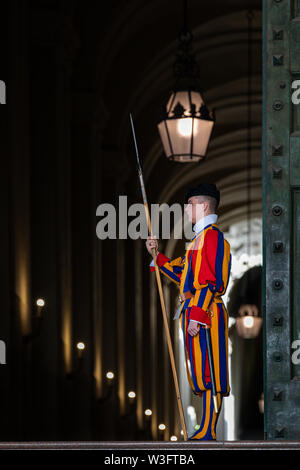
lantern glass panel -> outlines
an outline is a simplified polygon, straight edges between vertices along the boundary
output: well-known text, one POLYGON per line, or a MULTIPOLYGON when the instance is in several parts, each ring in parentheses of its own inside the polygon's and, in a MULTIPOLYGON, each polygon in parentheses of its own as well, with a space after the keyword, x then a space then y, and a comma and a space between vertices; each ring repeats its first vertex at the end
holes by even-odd
POLYGON ((195 123, 194 128, 198 131, 194 131, 193 144, 193 153, 197 155, 202 155, 203 157, 206 153, 207 148, 212 130, 214 125, 214 121, 207 121, 195 118, 195 123))
POLYGON ((182 125, 182 121, 188 121, 186 120, 193 121, 189 118, 182 118, 180 119, 169 119, 166 123, 172 144, 173 151, 175 156, 179 155, 180 157, 185 155, 191 158, 191 132, 189 133, 189 129, 192 130, 192 126, 190 122, 184 128, 182 125))
POLYGON ((158 128, 161 139, 165 153, 168 158, 171 157, 172 152, 171 151, 166 125, 166 121, 163 121, 158 124, 158 128))

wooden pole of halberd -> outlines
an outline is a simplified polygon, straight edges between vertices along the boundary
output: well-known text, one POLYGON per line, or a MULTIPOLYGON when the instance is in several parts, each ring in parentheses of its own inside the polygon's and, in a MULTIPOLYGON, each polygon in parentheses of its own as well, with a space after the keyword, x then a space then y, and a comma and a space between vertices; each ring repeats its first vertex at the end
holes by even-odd
MULTIPOLYGON (((175 362, 174 354, 171 339, 166 308, 163 291, 160 273, 159 268, 156 262, 156 252, 153 248, 152 252, 155 268, 156 279, 158 288, 161 306, 164 324, 164 326, 167 342, 169 354, 173 376, 176 394, 179 412, 184 438, 185 442, 188 439, 186 426, 179 385, 175 362)), ((152 236, 151 222, 150 217, 148 204, 146 202, 144 205, 147 219, 148 227, 149 234, 152 236)))
MULTIPOLYGON (((154 248, 152 252, 155 268, 156 277, 160 300, 163 317, 164 327, 165 332, 167 341, 168 349, 170 359, 176 394, 181 424, 185 441, 188 440, 183 408, 182 404, 177 373, 175 364, 175 360, 174 355, 169 328, 168 319, 165 303, 162 286, 160 272, 156 262, 156 253, 154 248)), ((138 170, 140 184, 143 200, 146 216, 149 235, 153 236, 152 235, 152 231, 150 214, 147 199, 139 156, 134 127, 132 116, 130 113, 130 119, 133 137, 135 146, 138 170)))

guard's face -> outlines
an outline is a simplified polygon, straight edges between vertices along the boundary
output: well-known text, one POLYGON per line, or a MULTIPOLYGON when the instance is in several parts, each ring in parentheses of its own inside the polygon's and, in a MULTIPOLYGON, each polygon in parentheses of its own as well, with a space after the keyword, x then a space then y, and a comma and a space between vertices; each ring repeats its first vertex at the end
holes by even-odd
POLYGON ((192 196, 194 197, 189 198, 188 203, 185 208, 185 210, 188 216, 189 221, 193 223, 194 224, 199 220, 204 217, 205 207, 205 202, 200 202, 198 197, 196 196, 192 196))

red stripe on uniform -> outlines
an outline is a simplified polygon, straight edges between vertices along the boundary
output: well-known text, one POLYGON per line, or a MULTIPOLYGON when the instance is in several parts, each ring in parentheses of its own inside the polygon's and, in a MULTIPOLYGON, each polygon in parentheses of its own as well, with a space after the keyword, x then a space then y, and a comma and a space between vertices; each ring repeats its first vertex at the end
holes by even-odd
POLYGON ((204 244, 203 248, 204 256, 202 255, 201 265, 198 278, 199 280, 199 284, 207 284, 208 281, 215 285, 215 265, 217 252, 218 240, 218 230, 209 229, 205 235, 204 244))
POLYGON ((210 371, 209 366, 208 355, 206 350, 205 361, 205 382, 211 382, 210 371))

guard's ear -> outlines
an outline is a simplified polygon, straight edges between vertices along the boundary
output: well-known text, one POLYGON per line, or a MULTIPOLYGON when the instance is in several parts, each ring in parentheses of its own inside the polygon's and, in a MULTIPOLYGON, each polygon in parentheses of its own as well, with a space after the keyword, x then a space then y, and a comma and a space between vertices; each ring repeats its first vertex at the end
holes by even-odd
POLYGON ((210 205, 208 201, 204 201, 203 201, 205 205, 206 203, 206 208, 210 209, 210 205))

